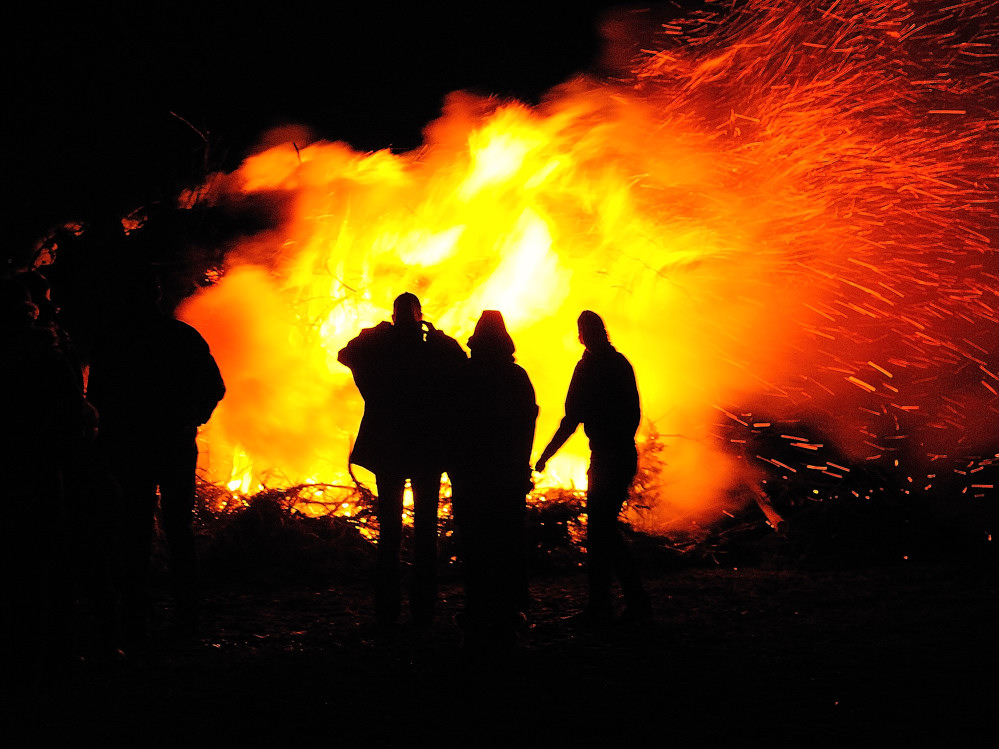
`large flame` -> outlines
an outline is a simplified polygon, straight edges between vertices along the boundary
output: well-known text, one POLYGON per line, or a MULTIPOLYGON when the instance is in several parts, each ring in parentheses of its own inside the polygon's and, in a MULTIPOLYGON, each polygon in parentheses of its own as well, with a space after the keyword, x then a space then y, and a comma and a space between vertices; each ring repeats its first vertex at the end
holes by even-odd
MULTIPOLYGON (((422 298, 425 317, 464 343, 483 308, 502 310, 541 403, 537 451, 556 428, 573 366, 581 353, 574 322, 582 308, 604 316, 613 342, 635 365, 643 404, 643 439, 655 433, 665 445, 654 510, 657 525, 692 513, 710 517, 768 456, 754 454, 718 424, 796 417, 810 421, 850 461, 885 461, 913 474, 941 456, 963 456, 991 451, 997 400, 996 230, 996 8, 989 1, 952 4, 837 2, 796 4, 777 0, 671 23, 630 73, 615 82, 580 77, 552 91, 539 106, 454 93, 416 151, 358 153, 342 142, 281 143, 249 157, 235 173, 214 176, 201 192, 216 203, 268 203, 281 218, 272 229, 249 237, 232 253, 222 280, 187 303, 180 313, 208 338, 229 390, 201 441, 209 477, 238 491, 308 482, 342 483, 363 404, 336 352, 361 329, 388 318, 393 297, 408 289, 422 298)), ((586 443, 581 433, 550 463, 548 482, 585 486, 586 443)), ((821 461, 815 471, 846 469, 821 461)))

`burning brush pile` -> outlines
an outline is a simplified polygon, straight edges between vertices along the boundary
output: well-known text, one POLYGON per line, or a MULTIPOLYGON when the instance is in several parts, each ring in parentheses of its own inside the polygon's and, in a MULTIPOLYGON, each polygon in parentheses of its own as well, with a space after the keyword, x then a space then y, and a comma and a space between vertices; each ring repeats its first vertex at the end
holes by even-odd
MULTIPOLYGON (((653 30, 641 29, 642 13, 608 20, 608 37, 624 40, 612 59, 629 59, 614 77, 578 77, 554 89, 537 105, 455 92, 425 130, 424 146, 409 152, 358 153, 345 143, 274 134, 234 172, 213 174, 180 199, 182 210, 255 218, 258 227, 212 245, 189 248, 202 287, 177 312, 206 336, 225 376, 228 394, 200 437, 206 508, 217 515, 266 498, 305 516, 338 516, 364 536, 373 536, 368 476, 351 474, 346 463, 363 404, 336 352, 360 329, 386 319, 396 294, 414 290, 433 324, 464 342, 483 309, 501 309, 542 407, 537 432, 544 440, 557 426, 570 373, 580 353, 573 322, 582 308, 603 315, 614 343, 635 365, 643 405, 642 466, 627 514, 634 530, 702 547, 719 528, 777 526, 816 506, 876 507, 897 518, 924 509, 968 525, 984 540, 995 513, 999 407, 998 119, 999 4, 989 1, 719 2, 653 30)), ((578 434, 537 480, 531 506, 564 517, 569 540, 577 533, 586 462, 586 441, 578 434)))

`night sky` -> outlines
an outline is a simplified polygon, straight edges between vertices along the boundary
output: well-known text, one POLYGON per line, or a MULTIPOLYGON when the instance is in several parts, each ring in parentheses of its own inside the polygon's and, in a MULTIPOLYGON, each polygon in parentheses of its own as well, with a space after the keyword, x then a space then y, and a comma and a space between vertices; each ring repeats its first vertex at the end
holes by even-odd
POLYGON ((536 101, 541 93, 577 73, 601 68, 600 20, 615 3, 554 2, 412 6, 370 3, 362 8, 289 2, 225 11, 203 4, 172 3, 160 9, 138 4, 129 8, 56 10, 43 3, 30 6, 24 19, 4 25, 6 176, 15 199, 8 206, 8 242, 24 243, 58 222, 124 211, 170 196, 202 168, 206 135, 213 168, 234 169, 265 130, 286 123, 307 124, 320 139, 346 141, 359 150, 410 149, 420 144, 422 127, 438 115, 445 94, 460 89, 536 101))

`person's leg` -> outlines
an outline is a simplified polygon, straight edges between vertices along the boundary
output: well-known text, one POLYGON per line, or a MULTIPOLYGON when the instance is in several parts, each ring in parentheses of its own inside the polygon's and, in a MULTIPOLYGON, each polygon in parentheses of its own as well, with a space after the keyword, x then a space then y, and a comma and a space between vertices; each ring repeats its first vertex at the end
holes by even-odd
POLYGON ((508 487, 497 493, 494 516, 491 528, 494 540, 491 551, 492 555, 491 578, 495 590, 493 598, 493 619, 499 648, 514 647, 519 632, 526 622, 526 616, 529 606, 529 590, 527 570, 525 533, 526 501, 519 491, 519 487, 508 487))
POLYGON ((197 630, 199 616, 200 598, 198 586, 198 567, 193 522, 196 482, 197 448, 195 443, 184 442, 174 445, 165 446, 161 454, 159 482, 161 516, 164 534, 170 557, 170 577, 176 605, 176 626, 179 633, 191 634, 197 630))
POLYGON ((483 617, 484 607, 482 566, 483 562, 482 519, 482 505, 479 488, 474 481, 459 479, 452 476, 452 504, 457 542, 457 548, 464 579, 464 607, 460 618, 463 629, 469 629, 483 617))
POLYGON ((410 478, 414 501, 414 560, 410 604, 414 622, 419 626, 427 626, 433 621, 437 592, 438 520, 438 512, 441 474, 431 472, 410 478))
POLYGON ((99 658, 117 659, 122 645, 118 597, 114 582, 113 545, 117 537, 120 511, 119 487, 113 480, 104 460, 88 445, 74 460, 66 486, 72 487, 69 503, 77 584, 80 592, 94 602, 94 622, 99 658))
POLYGON ((119 518, 113 556, 113 577, 121 603, 121 625, 125 648, 141 646, 147 635, 148 594, 147 587, 150 566, 156 502, 156 484, 149 468, 136 456, 136 463, 114 462, 112 470, 120 489, 119 518))
POLYGON ((375 613, 377 622, 380 627, 389 628, 394 627, 398 620, 400 609, 401 590, 400 575, 400 554, 401 550, 403 493, 406 479, 393 475, 376 475, 377 499, 377 516, 379 532, 376 554, 375 613))
POLYGON ((499 620, 505 624, 513 620, 517 614, 526 612, 528 595, 526 567, 525 534, 526 501, 520 497, 517 489, 502 485, 487 494, 489 502, 485 512, 483 535, 487 536, 488 560, 488 577, 492 591, 492 606, 499 620))
POLYGON ((604 614, 610 610, 610 590, 613 574, 617 573, 627 605, 634 613, 648 608, 648 598, 641 581, 637 565, 621 532, 618 518, 637 468, 637 454, 629 453, 618 456, 593 456, 589 473, 590 483, 587 500, 588 527, 587 532, 587 549, 591 604, 595 613, 604 614))
POLYGON ((614 494, 609 485, 608 478, 600 469, 594 470, 592 464, 588 477, 588 488, 586 506, 587 519, 586 536, 586 557, 588 581, 588 594, 587 615, 597 624, 609 622, 613 615, 611 593, 614 537, 617 532, 617 516, 621 505, 615 501, 614 494))

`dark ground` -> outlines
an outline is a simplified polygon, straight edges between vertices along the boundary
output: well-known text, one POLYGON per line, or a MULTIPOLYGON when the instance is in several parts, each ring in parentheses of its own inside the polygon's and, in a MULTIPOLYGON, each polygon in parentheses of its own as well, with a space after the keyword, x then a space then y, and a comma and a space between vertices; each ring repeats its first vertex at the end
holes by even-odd
MULTIPOLYGON (((998 595, 978 569, 962 560, 900 560, 861 567, 797 568, 710 566, 682 568, 641 551, 656 613, 653 625, 596 634, 571 628, 566 619, 585 603, 585 576, 570 564, 536 575, 531 588, 536 599, 530 629, 517 653, 492 662, 472 663, 462 654, 452 618, 462 603, 461 583, 453 571, 442 580, 442 612, 435 627, 421 635, 406 629, 391 643, 374 640, 371 587, 364 574, 336 583, 233 586, 214 582, 208 587, 203 636, 187 644, 160 642, 151 651, 109 671, 83 666, 68 675, 54 676, 11 701, 23 739, 39 746, 54 740, 134 747, 202 743, 284 746, 314 738, 332 745, 400 746, 505 745, 596 746, 643 740, 659 745, 731 746, 749 744, 830 746, 853 740, 880 741, 886 746, 975 746, 995 733, 998 595)), ((159 598, 160 622, 168 620, 167 599, 159 598)))

